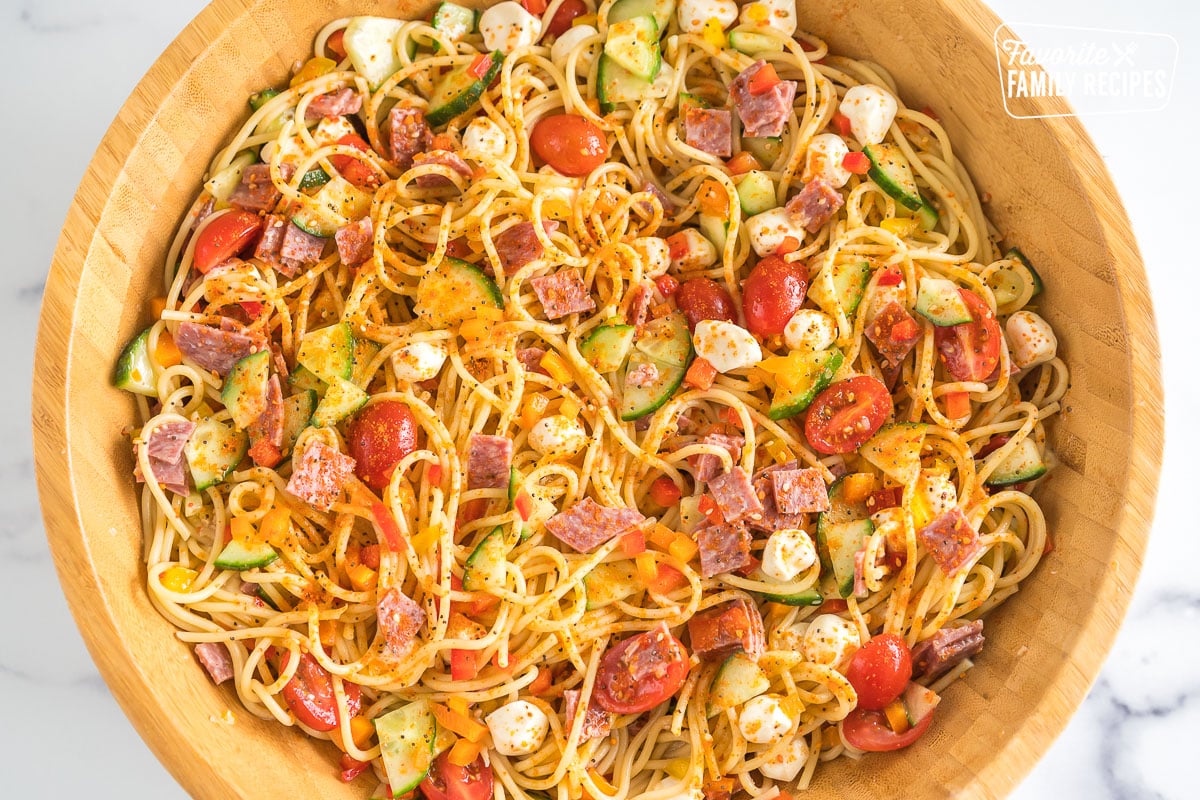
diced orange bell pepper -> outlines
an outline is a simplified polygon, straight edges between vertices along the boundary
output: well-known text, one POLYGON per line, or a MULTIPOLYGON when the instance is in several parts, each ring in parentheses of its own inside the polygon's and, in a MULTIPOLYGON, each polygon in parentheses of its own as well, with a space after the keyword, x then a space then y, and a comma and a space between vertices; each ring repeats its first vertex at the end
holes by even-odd
POLYGON ((348 566, 346 571, 352 586, 356 591, 363 592, 368 591, 376 587, 378 579, 378 573, 374 570, 360 563, 348 566))
POLYGON ((664 563, 658 565, 658 573, 655 579, 647 584, 652 592, 660 594, 668 594, 679 589, 688 584, 688 580, 684 574, 673 566, 664 563))
POLYGON ((634 530, 622 535, 620 542, 621 553, 629 559, 645 552, 646 548, 645 534, 640 530, 634 530))
POLYGON ((529 693, 535 696, 539 696, 548 691, 553 682, 553 675, 551 670, 546 667, 540 667, 537 675, 534 680, 530 683, 528 689, 529 693))
POLYGON ((161 578, 161 582, 164 587, 173 592, 184 593, 189 591, 194 581, 198 574, 195 570, 177 566, 173 566, 164 571, 161 578))
POLYGON ((447 756, 448 761, 452 764, 459 767, 466 767, 476 760, 479 756, 483 748, 481 744, 464 739, 459 739, 453 745, 447 756))
POLYGON ((261 537, 266 541, 276 547, 281 546, 290 532, 290 523, 291 515, 289 509, 278 506, 269 511, 261 520, 259 529, 261 537))
POLYGON ((166 368, 182 364, 182 354, 170 333, 163 329, 158 336, 154 354, 156 362, 162 367, 166 368))
POLYGON ((570 368, 558 353, 551 351, 545 354, 541 359, 539 363, 542 368, 553 378, 561 384, 566 385, 573 382, 570 368))
POLYGON ((845 500, 850 503, 864 502, 874 489, 875 477, 872 473, 852 473, 842 478, 842 493, 845 500))
POLYGON ((530 394, 522 402, 519 422, 521 426, 527 430, 532 428, 544 417, 549 405, 549 399, 543 394, 530 394))
POLYGON ((697 203, 701 213, 724 220, 728 218, 728 199, 727 194, 723 186, 715 180, 708 179, 702 182, 696 194, 697 203))
POLYGON ((971 412, 970 394, 965 391, 947 393, 944 397, 946 406, 946 415, 952 419, 960 419, 969 416, 971 412))
POLYGON ((657 579, 658 573, 658 565, 653 554, 649 552, 643 552, 635 557, 636 566, 639 579, 645 584, 649 584, 657 579))
POLYGON ((307 60, 291 79, 289 86, 295 87, 333 71, 336 67, 336 63, 331 59, 320 56, 307 60))
POLYGON ((741 151, 735 155, 726 162, 726 167, 732 175, 739 175, 753 170, 757 170, 761 169, 761 164, 755 156, 747 151, 741 151))
POLYGON ((434 703, 432 707, 438 723, 444 727, 471 742, 482 742, 489 729, 466 715, 453 710, 446 706, 434 703))
POLYGON ((150 306, 152 316, 156 319, 160 319, 166 308, 166 297, 156 297, 151 299, 150 306))
POLYGON ((897 699, 884 708, 884 713, 889 725, 895 734, 900 734, 904 733, 909 729, 910 725, 906 709, 902 700, 897 699))
POLYGON ((714 383, 717 372, 711 363, 702 357, 695 359, 689 367, 685 375, 685 383, 690 386, 703 391, 710 389, 714 383))

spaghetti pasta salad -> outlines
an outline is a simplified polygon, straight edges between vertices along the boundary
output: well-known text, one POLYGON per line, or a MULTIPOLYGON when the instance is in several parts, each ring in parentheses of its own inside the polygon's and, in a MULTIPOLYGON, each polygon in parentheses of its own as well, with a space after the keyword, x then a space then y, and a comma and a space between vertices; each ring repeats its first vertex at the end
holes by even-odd
POLYGON ((1017 590, 1051 546, 1042 511, 1030 494, 1052 463, 1044 428, 1068 385, 1052 328, 1035 312, 1044 287, 1032 264, 986 221, 979 196, 933 111, 906 109, 882 66, 831 54, 823 42, 799 30, 790 0, 631 0, 525 0, 474 10, 446 2, 420 21, 363 16, 329 22, 286 84, 254 93, 249 118, 216 155, 188 216, 171 242, 153 324, 131 342, 116 365, 115 384, 136 394, 141 421, 133 432, 149 595, 216 683, 228 683, 245 711, 324 739, 345 780, 377 781, 373 796, 443 798, 764 798, 805 790, 823 761, 913 746, 936 721, 940 696, 984 648, 984 618, 1017 590))

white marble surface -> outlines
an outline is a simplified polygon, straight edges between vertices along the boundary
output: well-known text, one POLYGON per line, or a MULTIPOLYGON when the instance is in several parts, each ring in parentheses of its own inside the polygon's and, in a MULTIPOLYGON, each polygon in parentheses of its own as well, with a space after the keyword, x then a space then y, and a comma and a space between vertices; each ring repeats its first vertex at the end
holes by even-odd
MULTIPOLYGON (((123 100, 160 52, 205 3, 199 0, 0 0, 0 47, 10 74, 0 93, 7 115, 0 129, 0 152, 5 152, 0 213, 11 234, 0 278, 0 332, 9 345, 0 351, 0 371, 13 387, 0 416, 0 566, 0 607, 21 610, 6 619, 0 653, 0 773, 5 797, 173 798, 186 796, 137 736, 99 678, 61 596, 40 522, 33 475, 25 376, 30 374, 40 296, 58 230, 87 161, 123 100)), ((1145 567, 1127 622, 1096 686, 1066 731, 1013 796, 1017 798, 1195 798, 1196 731, 1200 729, 1200 588, 1194 569, 1200 561, 1200 534, 1195 521, 1195 467, 1186 454, 1200 449, 1194 413, 1200 406, 1200 373, 1196 372, 1195 298, 1200 295, 1200 267, 1184 239, 1197 220, 1182 215, 1194 207, 1196 100, 1200 95, 1200 6, 1165 0, 1077 0, 1049 3, 1039 0, 992 0, 1000 16, 1009 21, 1174 33, 1180 41, 1180 58, 1173 99, 1165 111, 1089 118, 1086 122, 1120 189, 1139 237, 1155 296, 1164 353, 1168 412, 1168 437, 1158 513, 1145 567)))

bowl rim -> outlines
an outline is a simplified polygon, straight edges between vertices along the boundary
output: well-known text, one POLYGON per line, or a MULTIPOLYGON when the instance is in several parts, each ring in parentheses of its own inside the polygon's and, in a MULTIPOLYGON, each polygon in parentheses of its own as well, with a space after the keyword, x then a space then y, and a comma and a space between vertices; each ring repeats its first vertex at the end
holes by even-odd
MULTIPOLYGON (((103 678, 143 741, 187 791, 203 796, 243 796, 242 789, 220 772, 206 768, 206 751, 179 720, 163 720, 151 699, 128 674, 128 662, 110 653, 124 652, 114 610, 92 562, 74 473, 66 412, 71 375, 69 358, 81 301, 75 289, 94 245, 116 181, 130 155, 171 95, 147 104, 151 88, 176 85, 211 44, 210 35, 252 12, 263 0, 213 0, 178 34, 137 84, 104 135, 75 193, 51 262, 39 320, 34 363, 53 367, 34 369, 32 415, 36 476, 45 530, 61 584, 82 637, 103 678)), ((1066 657, 1072 668, 1060 670, 1053 693, 1030 711, 1002 749, 976 772, 976 790, 983 796, 1005 795, 1024 778, 1067 724, 1100 671, 1127 610, 1148 540, 1160 470, 1163 436, 1163 398, 1158 337, 1146 273, 1127 214, 1098 151, 1077 116, 1051 116, 1040 121, 1068 151, 1077 154, 1075 172, 1104 236, 1104 247, 1122 267, 1116 271, 1116 285, 1125 318, 1131 379, 1129 500, 1116 523, 1115 551, 1122 557, 1121 569, 1107 570, 1095 593, 1114 600, 1105 606, 1094 602, 1079 626, 1077 644, 1066 657)), ((987 47, 1001 20, 978 0, 941 3, 940 12, 955 17, 961 31, 975 39, 970 45, 987 47)))

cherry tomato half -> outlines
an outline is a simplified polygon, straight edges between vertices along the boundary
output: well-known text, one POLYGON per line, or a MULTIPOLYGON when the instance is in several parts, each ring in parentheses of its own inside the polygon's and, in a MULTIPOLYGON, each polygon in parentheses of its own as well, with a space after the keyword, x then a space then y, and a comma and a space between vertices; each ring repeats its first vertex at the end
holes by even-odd
MULTIPOLYGON (((303 724, 317 731, 330 731, 338 726, 338 709, 331 676, 311 654, 303 653, 300 658, 298 667, 292 678, 283 688, 283 695, 290 709, 303 724)), ((361 708, 361 691, 358 684, 342 681, 349 716, 355 716, 361 708)), ((289 656, 285 655, 284 668, 289 656)))
POLYGON ((537 156, 563 175, 574 177, 586 176, 603 163, 607 157, 608 145, 603 131, 593 123, 581 116, 570 114, 560 114, 543 118, 536 123, 530 137, 531 145, 537 156))
POLYGON ((482 755, 465 767, 458 766, 450 762, 447 753, 443 753, 436 759, 432 768, 419 787, 421 794, 428 800, 485 800, 493 795, 494 780, 491 767, 484 763, 482 755))
POLYGON ((236 210, 224 214, 214 219, 203 228, 196 242, 193 261, 197 270, 202 273, 206 273, 218 265, 242 252, 258 238, 262 225, 262 220, 256 213, 236 210))
POLYGON ((878 430, 893 410, 892 400, 886 386, 875 377, 861 375, 834 384, 819 394, 810 406, 805 419, 805 435, 812 447, 823 454, 841 454, 853 452, 878 430))
POLYGON ((907 686, 912 673, 911 653, 904 639, 897 634, 882 634, 872 638, 855 653, 846 671, 847 678, 855 689, 858 697, 858 707, 869 710, 882 710, 899 696, 907 686))
POLYGON ((358 413, 349 423, 346 436, 349 453, 356 461, 355 474, 373 490, 382 491, 388 484, 393 470, 398 462, 416 449, 418 428, 413 414, 404 403, 397 401, 382 401, 368 406, 358 413))
POLYGON ((564 0, 547 26, 547 32, 555 36, 560 36, 572 26, 574 19, 587 13, 587 7, 583 0, 564 0))
POLYGON ((681 687, 688 673, 688 654, 682 643, 670 633, 664 623, 655 628, 628 638, 610 647, 602 658, 597 675, 594 696, 599 707, 618 714, 640 713, 650 709, 667 700, 681 687))
POLYGON ((707 278, 693 278, 682 283, 674 295, 679 308, 687 319, 689 327, 693 332, 698 322, 709 319, 736 322, 736 314, 733 301, 728 291, 714 280, 707 278))
POLYGON ((802 307, 808 286, 808 267, 802 262, 787 262, 781 256, 770 255, 757 262, 743 286, 743 309, 749 331, 759 337, 782 334, 789 320, 802 307))
POLYGON ((886 752, 901 749, 910 745, 922 736, 930 726, 934 715, 932 710, 905 733, 897 734, 889 727, 884 714, 879 711, 855 708, 842 723, 842 733, 847 742, 860 750, 871 752, 886 752))
POLYGON ((960 293, 973 318, 972 322, 946 327, 935 327, 935 341, 942 360, 950 374, 958 381, 985 381, 996 369, 999 362, 1001 335, 999 324, 987 303, 974 292, 960 288, 960 293))

